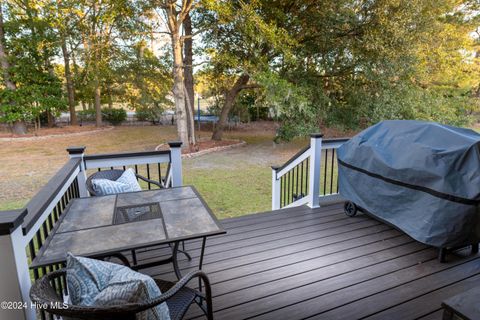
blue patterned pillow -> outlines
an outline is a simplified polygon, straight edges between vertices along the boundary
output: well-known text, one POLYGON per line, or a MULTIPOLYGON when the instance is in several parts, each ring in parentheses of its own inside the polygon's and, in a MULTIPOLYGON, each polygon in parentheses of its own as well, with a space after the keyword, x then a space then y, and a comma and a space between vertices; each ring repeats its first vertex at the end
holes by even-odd
MULTIPOLYGON (((67 285, 70 299, 74 305, 93 306, 110 306, 119 305, 127 303, 142 303, 161 295, 161 291, 151 277, 134 271, 124 266, 112 263, 97 260, 73 256, 70 252, 67 256, 67 285)), ((147 310, 136 315, 136 320, 170 320, 168 305, 163 303, 154 308, 147 310)))
POLYGON ((115 181, 107 179, 92 179, 92 186, 95 192, 99 196, 129 192, 140 191, 142 190, 137 180, 133 169, 129 168, 115 181))
POLYGON ((134 170, 131 168, 129 168, 115 181, 118 182, 129 185, 132 191, 140 191, 142 190, 137 180, 134 170))

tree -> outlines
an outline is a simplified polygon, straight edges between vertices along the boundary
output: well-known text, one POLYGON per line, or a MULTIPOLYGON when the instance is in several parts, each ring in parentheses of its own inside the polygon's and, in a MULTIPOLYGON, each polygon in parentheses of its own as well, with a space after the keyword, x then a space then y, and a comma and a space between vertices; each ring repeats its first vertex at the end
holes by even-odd
POLYGON ((166 64, 155 56, 153 52, 147 48, 144 41, 140 41, 137 45, 130 48, 126 48, 122 51, 121 62, 113 66, 113 72, 116 85, 116 90, 120 96, 120 101, 126 102, 130 107, 144 114, 148 114, 152 120, 159 117, 165 108, 170 105, 170 101, 165 97, 170 93, 172 82, 171 75, 166 64))
MULTIPOLYGON (((0 3, 0 63, 2 68, 3 78, 6 90, 11 91, 16 91, 17 88, 15 83, 11 78, 11 67, 8 56, 5 43, 5 34, 3 12, 3 3, 0 3)), ((7 121, 13 121, 13 134, 26 134, 26 126, 22 118, 16 115, 14 117, 16 118, 10 118, 12 112, 15 112, 15 103, 12 98, 7 98, 7 102, 9 106, 9 110, 4 111, 7 121)), ((8 93, 7 96, 11 96, 8 93)))
POLYGON ((182 34, 182 26, 195 6, 193 0, 183 0, 179 3, 174 0, 166 0, 160 2, 160 7, 164 15, 164 20, 170 36, 173 61, 173 95, 175 103, 177 127, 177 133, 184 146, 196 144, 193 123, 193 109, 187 107, 188 102, 187 98, 188 92, 185 86, 185 71, 183 50, 185 38, 182 34))
POLYGON ((218 77, 227 76, 230 80, 230 84, 223 89, 223 103, 217 124, 212 135, 212 140, 221 140, 228 118, 231 109, 238 95, 242 90, 260 88, 260 84, 255 81, 251 82, 252 78, 270 68, 274 59, 282 54, 287 55, 293 41, 284 30, 267 21, 259 13, 262 8, 257 1, 248 2, 238 1, 233 1, 226 3, 219 3, 215 1, 207 1, 202 23, 208 26, 208 30, 205 35, 206 51, 210 53, 210 63, 206 70, 218 77))
POLYGON ((11 2, 2 7, 2 17, 5 22, 5 16, 8 16, 8 29, 7 23, 3 24, 3 35, 2 42, 4 57, 8 63, 3 62, 4 70, 3 77, 9 88, 0 92, 0 100, 2 111, 2 120, 14 124, 14 131, 26 132, 25 127, 25 121, 34 120, 36 124, 40 124, 40 115, 47 115, 49 124, 53 125, 53 116, 66 108, 62 95, 61 81, 56 74, 52 62, 56 52, 55 41, 55 35, 51 30, 48 12, 50 9, 49 5, 39 6, 37 2, 32 0, 19 3, 11 2))
MULTIPOLYGON (((235 93, 244 73, 250 77, 249 84, 261 86, 268 106, 275 111, 282 124, 280 136, 287 139, 316 130, 322 125, 340 125, 346 127, 358 128, 383 119, 425 119, 457 124, 464 123, 472 103, 468 96, 474 81, 467 80, 474 74, 468 53, 472 51, 468 40, 470 28, 464 24, 466 16, 462 1, 449 0, 435 1, 353 1, 349 0, 323 1, 233 1, 226 3, 209 2, 209 11, 204 16, 211 29, 207 34, 207 47, 210 54, 210 71, 232 78, 231 93, 235 93)), ((223 116, 213 139, 221 137, 222 122, 228 114, 228 89, 225 93, 223 116)))

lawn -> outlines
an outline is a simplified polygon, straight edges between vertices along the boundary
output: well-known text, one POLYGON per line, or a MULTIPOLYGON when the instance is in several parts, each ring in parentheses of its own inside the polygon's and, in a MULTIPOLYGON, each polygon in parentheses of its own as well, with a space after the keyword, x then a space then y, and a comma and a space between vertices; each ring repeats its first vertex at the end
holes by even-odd
MULTIPOLYGON (((255 130, 241 130, 227 132, 226 138, 240 139, 248 142, 246 146, 190 159, 183 159, 184 183, 194 185, 204 197, 217 216, 221 218, 268 210, 271 205, 271 165, 283 163, 301 147, 307 143, 305 140, 297 140, 291 143, 275 145, 272 141, 275 130, 271 127, 261 127, 255 130)), ((122 126, 108 131, 83 135, 55 137, 22 141, 0 141, 0 157, 1 161, 0 172, 0 210, 20 208, 33 196, 66 161, 68 156, 65 150, 69 145, 87 145, 87 153, 102 153, 153 150, 156 145, 176 139, 176 127, 168 126, 155 127, 151 126, 140 127, 122 126)), ((206 138, 210 137, 210 132, 202 131, 199 136, 206 138)))

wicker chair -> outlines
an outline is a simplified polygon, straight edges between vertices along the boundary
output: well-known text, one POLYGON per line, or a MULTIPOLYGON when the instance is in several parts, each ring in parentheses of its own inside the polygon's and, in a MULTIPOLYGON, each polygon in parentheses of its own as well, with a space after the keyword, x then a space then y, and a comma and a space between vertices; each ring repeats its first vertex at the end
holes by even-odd
POLYGON ((56 290, 55 281, 59 281, 66 276, 66 271, 63 269, 48 274, 37 280, 30 289, 30 297, 33 302, 43 306, 49 314, 65 317, 72 319, 100 319, 104 320, 123 319, 127 320, 134 319, 136 314, 159 305, 161 303, 166 302, 169 308, 171 320, 179 320, 183 318, 186 312, 192 303, 196 302, 204 312, 208 320, 213 320, 213 315, 211 289, 209 280, 205 273, 198 271, 193 271, 189 273, 176 283, 169 282, 157 279, 155 281, 162 292, 161 296, 141 304, 137 303, 126 304, 104 307, 96 307, 73 305, 65 305, 65 308, 59 308, 64 301, 61 295, 56 290), (194 278, 200 278, 204 285, 204 292, 197 291, 186 286, 187 283, 194 278))
MULTIPOLYGON (((113 170, 109 170, 99 171, 93 174, 87 178, 86 183, 87 188, 91 196, 97 196, 97 195, 93 187, 92 180, 95 179, 106 179, 115 181, 126 171, 122 170, 114 169, 113 170)), ((138 174, 135 174, 137 178, 149 183, 157 186, 160 188, 164 188, 164 185, 163 185, 157 181, 151 180, 142 176, 138 174)))

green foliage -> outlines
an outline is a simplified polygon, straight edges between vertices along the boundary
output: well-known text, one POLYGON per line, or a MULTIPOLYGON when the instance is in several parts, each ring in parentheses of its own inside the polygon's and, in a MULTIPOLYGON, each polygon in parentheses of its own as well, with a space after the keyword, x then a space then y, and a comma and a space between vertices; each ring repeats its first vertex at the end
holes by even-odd
MULTIPOLYGON (((479 39, 471 36, 476 31, 480 21, 479 1, 461 0, 409 0, 355 1, 349 0, 301 1, 234 0, 230 1, 196 0, 192 18, 195 31, 205 30, 200 37, 195 37, 195 53, 207 59, 200 70, 196 70, 196 78, 202 77, 202 95, 215 101, 212 109, 217 113, 225 101, 225 96, 240 75, 249 75, 249 89, 242 88, 231 114, 247 121, 272 116, 282 124, 278 137, 285 139, 315 131, 322 125, 360 128, 384 119, 422 119, 460 125, 469 122, 473 113, 478 109, 479 83, 479 39)), ((168 96, 172 87, 172 57, 158 48, 156 11, 158 4, 148 1, 105 0, 100 3, 95 1, 62 1, 28 0, 20 2, 9 1, 2 4, 5 23, 5 44, 11 67, 9 73, 18 90, 0 89, 0 121, 12 123, 17 120, 31 120, 46 112, 55 115, 66 109, 65 69, 62 64, 64 43, 70 56, 76 100, 88 103, 94 102, 94 88, 100 87, 102 104, 121 103, 138 112, 139 118, 155 121, 163 110, 171 105, 168 96)), ((82 117, 92 119, 90 111, 82 117)))
POLYGON ((203 72, 216 76, 209 94, 221 96, 234 77, 242 73, 248 73, 261 88, 254 103, 273 109, 282 125, 278 137, 289 140, 296 135, 305 135, 323 125, 360 128, 384 119, 422 119, 460 125, 467 124, 478 105, 473 93, 479 85, 477 44, 471 35, 480 22, 479 5, 473 1, 442 0, 438 1, 369 1, 333 0, 309 3, 295 2, 251 0, 252 1, 208 2, 207 8, 215 13, 203 17, 211 28, 205 37, 211 64, 203 72))
POLYGON ((157 109, 153 107, 150 108, 146 107, 138 107, 135 112, 136 112, 136 116, 137 120, 142 121, 149 121, 155 124, 156 123, 160 121, 160 118, 163 112, 163 108, 157 108, 157 109))
POLYGON ((113 125, 118 125, 125 121, 127 117, 127 112, 123 109, 109 108, 106 108, 102 109, 102 114, 104 119, 109 122, 113 125))
POLYGON ((76 113, 80 121, 95 121, 95 119, 96 113, 94 109, 85 109, 87 110, 82 110, 76 113))
POLYGON ((55 74, 52 62, 52 58, 56 50, 56 36, 49 27, 48 6, 42 7, 36 6, 36 3, 27 1, 25 7, 16 6, 12 3, 3 8, 4 14, 10 18, 5 25, 5 35, 6 46, 9 51, 11 68, 9 72, 11 79, 16 85, 16 90, 9 90, 5 88, 0 90, 0 121, 11 123, 18 120, 23 121, 36 119, 43 113, 47 111, 53 115, 57 115, 62 111, 66 110, 66 102, 63 96, 62 83, 59 77, 55 74))

